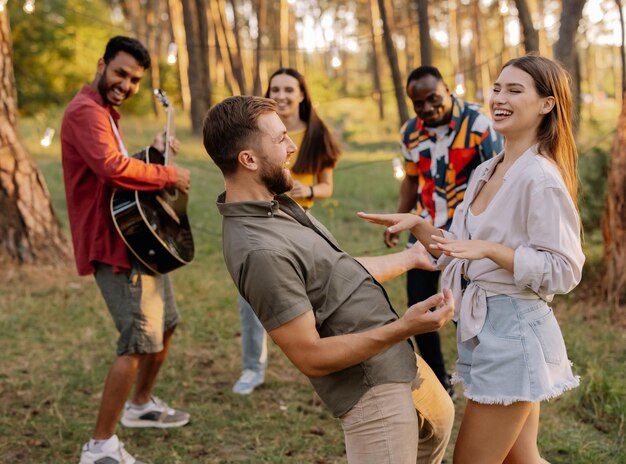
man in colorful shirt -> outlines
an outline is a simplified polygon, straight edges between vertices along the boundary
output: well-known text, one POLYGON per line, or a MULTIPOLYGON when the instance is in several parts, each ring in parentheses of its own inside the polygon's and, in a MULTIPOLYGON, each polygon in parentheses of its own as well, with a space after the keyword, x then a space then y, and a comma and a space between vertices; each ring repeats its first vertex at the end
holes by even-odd
MULTIPOLYGON (((128 155, 118 123, 120 115, 114 108, 136 93, 144 73, 150 66, 149 53, 137 40, 117 35, 108 42, 103 56, 98 62, 95 79, 79 91, 65 111, 61 131, 62 161, 69 220, 77 268, 79 275, 93 274, 118 330, 117 355, 109 370, 103 390, 95 429, 91 440, 83 448, 79 464, 140 464, 125 449, 114 432, 118 419, 127 427, 179 427, 189 422, 189 413, 174 410, 152 395, 158 372, 168 353, 172 335, 180 318, 168 275, 152 274, 130 253, 112 220, 110 206, 113 189, 152 190, 175 188, 187 194, 190 184, 190 170, 173 165, 148 164, 128 155), (134 383, 135 389, 130 401, 126 402, 134 383)), ((152 145, 162 152, 166 144, 163 137, 158 137, 152 145)), ((179 142, 173 139, 170 144, 175 153, 179 142)))
MULTIPOLYGON (((455 209, 463 199, 470 175, 478 165, 496 155, 502 148, 501 138, 493 131, 490 119, 481 113, 477 105, 465 102, 451 94, 438 69, 431 66, 422 66, 412 71, 407 80, 407 94, 411 100, 417 116, 404 124, 400 130, 402 151, 405 159, 406 175, 401 184, 397 213, 414 211, 437 227, 447 230, 451 223, 455 209)), ((438 331, 415 336, 421 354, 450 394, 454 393, 445 365, 438 331)), ((408 307, 438 292, 440 272, 426 269, 412 269, 407 274, 408 307)), ((385 232, 385 244, 391 248, 398 243, 398 235, 385 232)), ((415 239, 412 235, 409 239, 409 246, 421 246, 415 239)))

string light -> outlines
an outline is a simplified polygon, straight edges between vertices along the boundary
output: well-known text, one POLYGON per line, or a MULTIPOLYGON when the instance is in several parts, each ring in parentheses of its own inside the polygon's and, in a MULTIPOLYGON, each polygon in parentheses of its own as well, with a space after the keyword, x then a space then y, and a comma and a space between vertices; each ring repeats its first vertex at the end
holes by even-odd
POLYGON ((115 4, 111 10, 110 16, 111 20, 112 23, 116 25, 122 24, 124 20, 124 15, 122 7, 118 4, 115 4))
POLYGON ((400 158, 393 158, 392 162, 393 170, 394 177, 398 180, 402 180, 405 176, 405 172, 403 164, 400 158))
POLYGON ((41 140, 40 141, 41 146, 45 147, 49 147, 50 146, 55 133, 54 129, 50 127, 47 127, 41 140))
POLYGON ((168 47, 168 53, 167 60, 168 64, 172 65, 176 63, 177 61, 177 47, 175 43, 171 42, 168 47))
POLYGON ((25 0, 23 7, 23 11, 28 14, 32 14, 35 10, 35 0, 25 0))
POLYGON ((331 61, 331 66, 335 69, 336 69, 342 66, 342 61, 337 50, 338 49, 334 47, 331 51, 331 56, 332 54, 331 61))
POLYGON ((0 0, 0 13, 4 11, 8 0, 0 0))
POLYGON ((455 90, 455 94, 459 96, 461 96, 465 94, 464 78, 463 74, 460 73, 455 75, 455 83, 456 85, 455 90))
POLYGON ((509 11, 509 9, 508 4, 506 0, 500 0, 499 10, 502 15, 506 15, 509 11))

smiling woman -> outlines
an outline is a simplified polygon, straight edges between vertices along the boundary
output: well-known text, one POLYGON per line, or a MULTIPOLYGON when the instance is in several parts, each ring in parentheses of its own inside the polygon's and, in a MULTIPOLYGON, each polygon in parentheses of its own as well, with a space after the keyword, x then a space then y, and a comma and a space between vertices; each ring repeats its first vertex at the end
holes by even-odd
POLYGON ((321 199, 331 197, 333 190, 333 171, 340 155, 340 148, 334 137, 322 120, 318 117, 313 107, 311 97, 304 78, 299 72, 291 68, 281 68, 272 74, 265 96, 276 101, 277 105, 277 113, 284 124, 290 136, 299 148, 298 152, 292 156, 289 164, 294 182, 290 195, 302 206, 307 209, 312 207, 315 199, 321 199))
POLYGON ((539 56, 530 55, 508 61, 497 80, 490 103, 495 129, 505 135, 504 153, 481 164, 472 175, 462 203, 456 210, 449 231, 438 229, 422 218, 413 214, 372 215, 360 214, 364 219, 386 225, 390 234, 408 230, 439 259, 435 265, 443 271, 441 287, 450 287, 454 294, 458 327, 457 381, 463 383, 468 400, 455 447, 454 462, 460 464, 483 462, 522 462, 545 463, 537 448, 540 402, 556 397, 579 385, 579 379, 573 374, 559 325, 549 304, 555 295, 568 293, 580 282, 584 260, 580 237, 580 221, 576 206, 576 152, 571 126, 572 100, 567 73, 559 64, 539 56))

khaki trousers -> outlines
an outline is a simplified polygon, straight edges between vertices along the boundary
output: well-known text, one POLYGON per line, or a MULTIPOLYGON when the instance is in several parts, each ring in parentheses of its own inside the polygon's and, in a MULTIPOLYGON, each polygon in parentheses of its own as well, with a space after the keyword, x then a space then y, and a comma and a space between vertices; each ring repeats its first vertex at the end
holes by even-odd
POLYGON ((417 356, 418 374, 412 383, 397 383, 377 385, 371 388, 348 413, 341 418, 345 441, 348 464, 437 464, 441 462, 450 439, 454 416, 454 406, 451 399, 431 369, 421 358, 417 356))

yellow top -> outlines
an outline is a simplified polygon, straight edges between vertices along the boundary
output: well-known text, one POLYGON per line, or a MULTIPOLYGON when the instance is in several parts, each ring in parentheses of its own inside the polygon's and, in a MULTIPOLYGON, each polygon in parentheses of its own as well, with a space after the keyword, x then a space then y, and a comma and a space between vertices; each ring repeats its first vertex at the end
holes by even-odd
MULTIPOLYGON (((288 166, 290 169, 295 164, 299 150, 299 148, 302 142, 306 128, 294 132, 288 133, 289 136, 298 148, 295 153, 291 157, 288 166)), ((307 186, 314 186, 316 182, 316 174, 312 173, 294 173, 292 170, 291 175, 293 179, 298 181, 307 186)), ((294 200, 304 208, 311 208, 315 202, 311 199, 303 198, 294 198, 294 200)))

